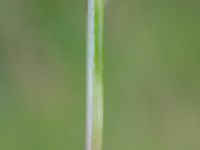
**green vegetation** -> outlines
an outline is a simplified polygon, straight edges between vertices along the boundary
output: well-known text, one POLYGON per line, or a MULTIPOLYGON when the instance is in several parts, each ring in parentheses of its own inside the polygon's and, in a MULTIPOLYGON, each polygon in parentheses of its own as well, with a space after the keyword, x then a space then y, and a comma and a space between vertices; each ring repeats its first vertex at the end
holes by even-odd
MULTIPOLYGON (((200 150, 200 144, 200 61, 200 13, 199 0, 107 0, 106 9, 104 38, 105 55, 104 76, 104 101, 103 150, 200 150)), ((86 58, 86 21, 88 0, 0 0, 0 150, 85 150, 85 111, 86 58)))
POLYGON ((88 3, 88 30, 87 37, 88 35, 88 39, 87 61, 87 127, 86 146, 86 150, 102 150, 103 134, 103 39, 104 5, 104 0, 89 0, 88 3))

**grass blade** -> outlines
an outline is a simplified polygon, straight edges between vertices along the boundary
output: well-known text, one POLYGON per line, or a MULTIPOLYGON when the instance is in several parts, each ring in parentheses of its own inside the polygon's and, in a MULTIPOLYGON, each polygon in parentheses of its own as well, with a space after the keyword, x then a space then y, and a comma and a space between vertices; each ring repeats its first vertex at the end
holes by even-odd
POLYGON ((86 150, 102 150, 103 136, 103 35, 104 13, 104 0, 88 0, 88 18, 87 41, 87 123, 86 150))

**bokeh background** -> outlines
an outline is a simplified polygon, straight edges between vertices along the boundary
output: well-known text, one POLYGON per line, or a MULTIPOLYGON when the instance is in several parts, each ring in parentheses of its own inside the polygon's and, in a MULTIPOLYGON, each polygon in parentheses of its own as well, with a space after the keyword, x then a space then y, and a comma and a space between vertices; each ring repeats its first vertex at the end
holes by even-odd
MULTIPOLYGON (((105 113, 104 140, 104 150, 200 150, 200 144, 200 27, 200 1, 195 0, 107 0, 106 8, 105 29, 105 113)), ((86 28, 87 0, 0 0, 0 150, 84 150, 85 144, 85 112, 86 44, 86 28)))

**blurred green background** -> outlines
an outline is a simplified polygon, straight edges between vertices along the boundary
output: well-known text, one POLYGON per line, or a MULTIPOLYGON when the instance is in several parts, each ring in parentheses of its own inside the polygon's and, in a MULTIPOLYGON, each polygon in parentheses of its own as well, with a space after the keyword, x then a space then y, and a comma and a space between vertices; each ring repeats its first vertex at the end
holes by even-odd
MULTIPOLYGON (((105 115, 104 138, 104 150, 200 150, 200 145, 200 40, 200 1, 194 0, 107 0, 105 24, 105 115)), ((85 112, 86 44, 86 38, 87 0, 0 0, 0 150, 85 150, 85 112)))

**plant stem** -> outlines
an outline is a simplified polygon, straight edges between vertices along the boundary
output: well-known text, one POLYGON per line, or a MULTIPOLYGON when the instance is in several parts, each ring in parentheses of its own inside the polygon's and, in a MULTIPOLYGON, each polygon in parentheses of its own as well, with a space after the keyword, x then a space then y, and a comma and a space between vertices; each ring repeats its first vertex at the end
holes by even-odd
POLYGON ((87 123, 86 150, 102 150, 103 136, 103 39, 104 5, 104 0, 88 0, 88 13, 87 46, 87 123))

